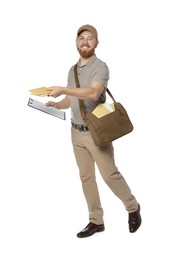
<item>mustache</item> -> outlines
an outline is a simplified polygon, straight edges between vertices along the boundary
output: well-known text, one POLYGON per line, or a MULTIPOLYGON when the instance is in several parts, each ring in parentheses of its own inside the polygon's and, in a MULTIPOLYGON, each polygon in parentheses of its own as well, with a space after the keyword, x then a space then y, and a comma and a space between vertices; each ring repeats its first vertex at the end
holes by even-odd
POLYGON ((82 44, 81 47, 88 47, 89 49, 90 45, 86 44, 82 44))

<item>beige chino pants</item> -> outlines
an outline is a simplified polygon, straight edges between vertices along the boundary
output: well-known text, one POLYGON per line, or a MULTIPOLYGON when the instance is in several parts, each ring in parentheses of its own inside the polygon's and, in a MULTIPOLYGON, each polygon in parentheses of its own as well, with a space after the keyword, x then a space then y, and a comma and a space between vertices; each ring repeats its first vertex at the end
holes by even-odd
POLYGON ((95 175, 95 162, 97 165, 100 173, 103 179, 112 191, 122 202, 129 213, 136 211, 138 207, 138 203, 136 199, 132 194, 130 189, 124 178, 118 170, 115 164, 114 157, 114 149, 111 143, 102 147, 101 148, 95 145, 89 131, 83 132, 73 128, 71 128, 71 135, 74 152, 77 164, 79 169, 80 177, 85 198, 88 206, 89 216, 89 221, 96 224, 103 224, 103 210, 101 204, 96 180, 95 175))

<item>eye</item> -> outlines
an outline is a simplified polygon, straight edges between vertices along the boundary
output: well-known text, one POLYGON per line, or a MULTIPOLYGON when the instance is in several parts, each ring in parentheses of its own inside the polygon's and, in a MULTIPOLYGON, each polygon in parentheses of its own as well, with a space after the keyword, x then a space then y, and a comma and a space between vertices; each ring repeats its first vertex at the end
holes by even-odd
POLYGON ((92 41, 94 40, 94 37, 90 36, 92 37, 88 37, 87 40, 92 41))
POLYGON ((83 39, 84 41, 84 37, 83 36, 79 36, 78 39, 82 41, 83 39))

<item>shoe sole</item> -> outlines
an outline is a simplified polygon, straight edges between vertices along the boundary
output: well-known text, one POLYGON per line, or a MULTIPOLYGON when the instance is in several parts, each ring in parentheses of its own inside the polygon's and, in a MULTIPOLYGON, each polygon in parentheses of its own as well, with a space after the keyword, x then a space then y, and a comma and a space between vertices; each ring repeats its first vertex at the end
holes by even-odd
POLYGON ((85 236, 80 235, 82 236, 78 235, 76 236, 79 238, 84 238, 89 237, 93 235, 98 232, 102 232, 106 230, 105 229, 103 226, 102 228, 100 228, 92 233, 88 234, 90 235, 83 235, 85 236))

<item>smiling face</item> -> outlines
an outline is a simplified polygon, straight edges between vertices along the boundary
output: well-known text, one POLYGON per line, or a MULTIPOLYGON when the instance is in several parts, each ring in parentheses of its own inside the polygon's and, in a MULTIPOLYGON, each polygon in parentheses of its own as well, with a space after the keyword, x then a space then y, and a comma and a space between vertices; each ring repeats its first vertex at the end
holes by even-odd
POLYGON ((95 52, 95 48, 97 47, 98 43, 98 42, 95 37, 94 37, 90 31, 83 31, 83 33, 82 31, 78 37, 77 36, 76 43, 77 49, 79 52, 81 57, 86 58, 90 58, 95 52))

